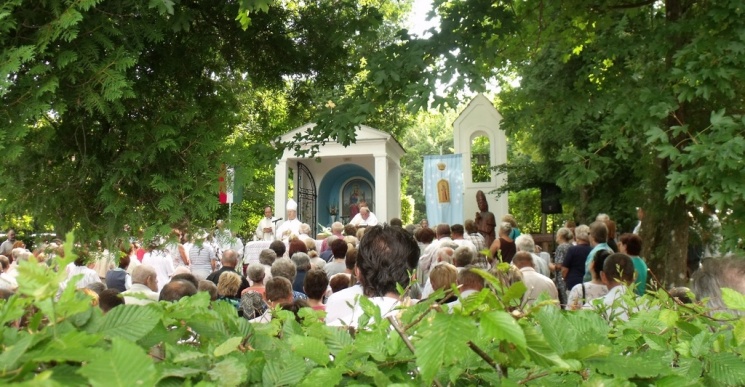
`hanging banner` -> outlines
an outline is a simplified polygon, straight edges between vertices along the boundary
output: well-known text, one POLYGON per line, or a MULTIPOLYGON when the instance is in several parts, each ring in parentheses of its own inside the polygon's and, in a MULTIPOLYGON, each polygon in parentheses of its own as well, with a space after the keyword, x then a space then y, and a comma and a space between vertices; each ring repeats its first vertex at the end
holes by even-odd
POLYGON ((463 195, 464 191, 462 165, 462 154, 438 155, 424 156, 424 192, 428 221, 431 227, 435 227, 438 223, 455 224, 462 224, 464 220, 463 211, 463 195))

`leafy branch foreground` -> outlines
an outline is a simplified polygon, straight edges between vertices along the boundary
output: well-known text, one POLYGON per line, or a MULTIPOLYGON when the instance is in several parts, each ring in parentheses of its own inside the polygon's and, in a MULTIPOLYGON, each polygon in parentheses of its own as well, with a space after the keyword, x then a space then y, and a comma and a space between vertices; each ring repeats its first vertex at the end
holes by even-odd
MULTIPOLYGON (((465 300, 462 309, 449 315, 433 300, 425 300, 385 320, 375 306, 362 300, 367 322, 355 331, 325 326, 315 311, 302 309, 297 320, 291 312, 279 311, 272 323, 253 325, 238 316, 230 303, 211 303, 206 292, 174 303, 118 306, 104 316, 87 295, 70 287, 55 301, 58 285, 65 275, 46 266, 27 261, 19 266, 19 291, 7 301, 0 301, 1 336, 0 375, 1 384, 125 386, 148 385, 292 385, 325 386, 344 384, 389 385, 524 385, 578 384, 593 385, 745 385, 745 318, 709 318, 703 306, 680 304, 663 291, 645 296, 647 311, 632 313, 629 322, 609 322, 593 311, 565 312, 544 303, 525 311, 513 310, 525 289, 521 282, 505 289, 496 278, 486 275, 491 287, 465 300)), ((731 309, 745 310, 745 296, 725 289, 724 300, 731 309)), ((56 262, 61 268, 73 259, 69 242, 66 257, 56 262)))

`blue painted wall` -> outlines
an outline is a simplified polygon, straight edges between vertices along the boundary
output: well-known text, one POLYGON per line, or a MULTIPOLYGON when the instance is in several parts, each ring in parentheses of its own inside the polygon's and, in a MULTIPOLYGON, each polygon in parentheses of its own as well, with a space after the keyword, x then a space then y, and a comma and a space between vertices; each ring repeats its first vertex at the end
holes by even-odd
POLYGON ((330 226, 332 222, 328 210, 331 205, 336 205, 338 209, 340 201, 339 196, 343 184, 350 179, 357 177, 366 179, 373 184, 373 193, 375 181, 373 177, 367 170, 356 164, 349 163, 338 166, 330 170, 319 184, 317 204, 318 213, 317 215, 318 223, 325 226, 330 226))

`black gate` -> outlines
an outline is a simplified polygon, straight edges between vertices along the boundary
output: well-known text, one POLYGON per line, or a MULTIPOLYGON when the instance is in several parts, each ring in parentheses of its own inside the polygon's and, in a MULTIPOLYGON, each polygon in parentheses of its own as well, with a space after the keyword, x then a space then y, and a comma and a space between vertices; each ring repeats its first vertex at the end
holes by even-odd
POLYGON ((310 236, 315 239, 317 234, 316 229, 317 224, 316 215, 316 206, 317 198, 316 185, 313 176, 307 167, 301 163, 298 163, 298 217, 301 222, 306 223, 310 226, 311 230, 310 236))

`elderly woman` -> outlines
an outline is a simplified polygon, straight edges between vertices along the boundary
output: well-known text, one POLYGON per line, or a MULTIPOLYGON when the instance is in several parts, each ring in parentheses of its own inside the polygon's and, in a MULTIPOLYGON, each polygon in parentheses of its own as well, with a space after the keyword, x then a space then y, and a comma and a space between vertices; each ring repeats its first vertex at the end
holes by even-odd
POLYGON ((298 252, 293 254, 291 258, 296 267, 296 274, 295 278, 293 282, 293 290, 299 292, 303 293, 303 284, 306 276, 308 272, 311 268, 310 258, 306 253, 302 252, 298 252))
POLYGON ((242 282, 240 275, 234 272, 226 271, 220 275, 217 286, 217 301, 222 300, 227 301, 237 309, 239 308, 240 303, 240 299, 235 297, 239 290, 242 282))
POLYGON ((554 281, 557 288, 561 305, 566 305, 568 288, 567 289, 562 272, 562 266, 569 249, 572 245, 574 238, 572 231, 568 228, 562 227, 557 232, 555 240, 557 244, 554 256, 554 262, 550 266, 551 271, 555 273, 554 277, 554 281))
POLYGON ((577 244, 568 249, 563 261, 561 271, 566 283, 567 289, 571 289, 582 282, 585 274, 585 266, 586 260, 592 248, 590 245, 590 228, 586 225, 581 225, 575 228, 575 237, 577 244))

